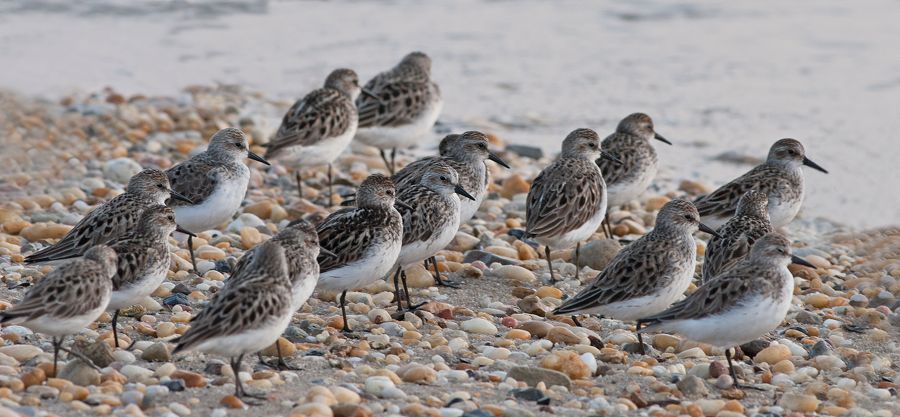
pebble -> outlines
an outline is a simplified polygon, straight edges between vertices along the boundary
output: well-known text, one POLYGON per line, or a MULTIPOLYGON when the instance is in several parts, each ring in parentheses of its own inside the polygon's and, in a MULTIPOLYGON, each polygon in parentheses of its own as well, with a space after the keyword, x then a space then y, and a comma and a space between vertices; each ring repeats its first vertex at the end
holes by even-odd
POLYGON ((759 352, 754 358, 754 363, 766 363, 773 365, 783 360, 791 359, 791 351, 787 346, 779 344, 773 344, 759 352))
POLYGON ((13 345, 0 347, 0 353, 11 357, 20 362, 24 362, 30 360, 43 352, 41 349, 36 346, 21 344, 19 345, 13 345))
POLYGON ((820 402, 815 396, 803 394, 786 393, 778 400, 778 405, 790 410, 809 413, 817 410, 820 402))
POLYGON ((517 265, 502 265, 494 270, 494 274, 498 277, 512 281, 519 284, 526 284, 536 282, 536 276, 529 270, 517 265))
POLYGON ((548 387, 556 385, 563 386, 570 389, 572 385, 571 379, 564 373, 554 370, 525 366, 515 366, 507 372, 507 377, 523 382, 532 387, 536 386, 541 383, 548 387))
POLYGON ((482 318, 473 318, 462 322, 461 326, 463 330, 471 333, 480 334, 496 334, 498 331, 497 327, 489 321, 482 318))

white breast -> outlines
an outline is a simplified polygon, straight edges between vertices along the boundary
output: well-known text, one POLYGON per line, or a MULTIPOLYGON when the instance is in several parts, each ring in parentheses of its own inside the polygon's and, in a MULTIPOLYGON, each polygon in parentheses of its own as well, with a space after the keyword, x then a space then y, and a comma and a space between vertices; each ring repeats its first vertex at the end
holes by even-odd
POLYGON ((784 200, 773 198, 770 201, 768 209, 771 223, 773 227, 778 228, 789 224, 797 215, 801 207, 803 199, 802 191, 799 198, 795 200, 784 200))
MULTIPOLYGON (((459 228, 459 210, 453 210, 450 217, 445 224, 436 235, 432 235, 430 240, 410 243, 403 246, 398 259, 398 265, 405 266, 420 262, 432 256, 447 246, 455 236, 459 228)), ((453 198, 458 199, 454 194, 453 198)))
POLYGON ((254 329, 231 335, 214 337, 198 345, 195 349, 208 353, 223 356, 235 356, 242 354, 255 353, 273 344, 282 334, 289 324, 293 314, 284 314, 274 318, 254 329))
POLYGON ((617 207, 636 199, 648 189, 656 175, 658 169, 657 164, 654 164, 642 171, 640 176, 630 181, 624 181, 613 184, 608 184, 609 207, 617 207))
POLYGON ((244 167, 245 173, 219 185, 213 193, 199 205, 174 207, 178 224, 191 232, 198 233, 214 228, 231 219, 235 212, 239 209, 246 194, 249 181, 249 169, 244 167))
POLYGON ((316 287, 318 279, 310 274, 306 274, 298 279, 293 281, 292 292, 292 312, 299 310, 312 294, 316 287))
POLYGON ((162 262, 153 270, 149 271, 137 282, 132 285, 113 292, 107 309, 110 310, 118 310, 138 303, 158 288, 166 278, 170 259, 166 258, 166 262, 162 262))
POLYGON ((367 145, 376 147, 380 149, 401 148, 407 148, 416 145, 423 137, 434 125, 442 109, 444 99, 440 99, 435 102, 414 121, 411 123, 398 126, 387 127, 385 126, 367 127, 358 129, 357 136, 358 140, 367 145))
POLYGON ((9 322, 13 324, 20 324, 36 332, 56 337, 77 333, 86 328, 100 316, 107 308, 111 295, 107 293, 98 306, 82 315, 66 318, 57 317, 50 315, 46 315, 30 320, 13 319, 9 322))

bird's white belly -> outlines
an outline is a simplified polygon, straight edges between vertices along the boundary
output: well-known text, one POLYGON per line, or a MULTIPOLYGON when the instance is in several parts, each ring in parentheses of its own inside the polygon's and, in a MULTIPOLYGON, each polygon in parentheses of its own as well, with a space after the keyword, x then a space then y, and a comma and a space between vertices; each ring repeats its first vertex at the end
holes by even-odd
POLYGON ((220 184, 217 188, 208 198, 198 205, 174 207, 177 223, 184 228, 191 232, 198 233, 214 228, 231 219, 235 212, 239 209, 246 194, 249 178, 249 173, 244 177, 235 179, 228 183, 220 184))
POLYGON ((294 282, 292 286, 292 312, 299 310, 312 294, 316 287, 318 279, 318 277, 311 274, 305 274, 304 276, 294 282))
POLYGON ((228 357, 257 352, 273 344, 281 335, 289 324, 293 314, 283 314, 278 317, 273 317, 267 322, 254 329, 241 332, 236 334, 223 336, 214 337, 197 345, 197 347, 189 350, 199 350, 211 354, 228 357))
POLYGON ((608 184, 608 191, 609 207, 617 207, 629 202, 637 198, 647 190, 655 177, 657 172, 657 167, 654 163, 654 165, 643 171, 641 176, 631 181, 620 182, 615 184, 608 184))
POLYGON ((777 228, 785 226, 791 222, 797 216, 802 204, 802 193, 799 199, 791 201, 785 201, 778 199, 770 199, 770 203, 768 209, 771 223, 773 227, 777 228))
POLYGON ((597 307, 584 312, 591 314, 597 314, 614 319, 632 321, 659 313, 665 310, 675 302, 681 299, 689 286, 693 277, 696 261, 692 258, 691 264, 675 277, 669 285, 659 289, 653 294, 634 298, 597 307))
POLYGON ((411 243, 403 246, 398 259, 398 264, 404 267, 408 265, 423 261, 446 247, 452 240, 455 236, 459 228, 459 218, 457 214, 446 226, 442 228, 437 236, 432 236, 431 240, 411 243))
POLYGON ((401 241, 397 241, 370 248, 367 254, 363 257, 342 267, 320 273, 317 286, 320 290, 335 291, 351 290, 366 286, 386 276, 396 264, 401 248, 401 241))
POLYGON ((358 122, 354 121, 343 134, 325 139, 308 146, 293 146, 286 149, 283 154, 278 156, 277 159, 294 166, 303 167, 312 167, 332 163, 348 146, 356 134, 358 122))
POLYGON ((485 189, 483 188, 473 191, 465 190, 470 192, 475 197, 474 201, 465 198, 461 199, 460 212, 460 224, 464 223, 473 218, 483 201, 487 193, 485 189))
POLYGON ((107 310, 118 310, 138 303, 157 289, 166 278, 169 263, 165 262, 161 268, 150 272, 141 279, 134 285, 112 292, 111 298, 107 310))
POLYGON ((110 299, 110 295, 108 293, 101 301, 99 306, 82 315, 66 318, 57 317, 50 315, 46 315, 30 320, 13 319, 9 322, 13 324, 20 324, 36 332, 56 337, 77 333, 87 327, 99 317, 106 309, 110 299))
POLYGON ((692 340, 722 347, 732 347, 752 341, 764 335, 778 327, 782 322, 789 308, 791 298, 787 297, 785 302, 777 303, 773 300, 758 296, 743 302, 740 306, 729 310, 722 314, 718 314, 695 320, 675 320, 664 323, 655 329, 658 330, 678 333, 692 340))
POLYGON ((416 145, 429 130, 433 127, 441 112, 443 104, 443 98, 434 103, 415 120, 411 123, 398 126, 379 126, 359 128, 356 137, 364 144, 382 149, 399 148, 407 148, 416 145))

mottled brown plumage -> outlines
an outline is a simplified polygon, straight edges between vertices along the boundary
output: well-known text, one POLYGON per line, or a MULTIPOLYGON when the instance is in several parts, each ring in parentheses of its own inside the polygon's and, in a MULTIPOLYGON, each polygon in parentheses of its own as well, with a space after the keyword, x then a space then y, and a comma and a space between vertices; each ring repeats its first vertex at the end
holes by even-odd
POLYGON ((750 190, 739 200, 736 215, 716 231, 721 237, 714 237, 708 242, 704 257, 701 282, 706 282, 735 265, 747 255, 755 241, 774 230, 769 221, 767 208, 768 204, 768 197, 764 193, 750 190))

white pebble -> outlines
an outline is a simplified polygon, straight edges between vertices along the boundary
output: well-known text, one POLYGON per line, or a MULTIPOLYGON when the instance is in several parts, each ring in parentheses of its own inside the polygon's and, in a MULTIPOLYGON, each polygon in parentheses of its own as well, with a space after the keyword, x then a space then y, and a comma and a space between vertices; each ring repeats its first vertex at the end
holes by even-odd
POLYGON ((497 328, 494 324, 487 320, 482 318, 473 318, 464 322, 463 322, 461 326, 463 330, 471 333, 480 334, 494 334, 498 332, 497 328))

